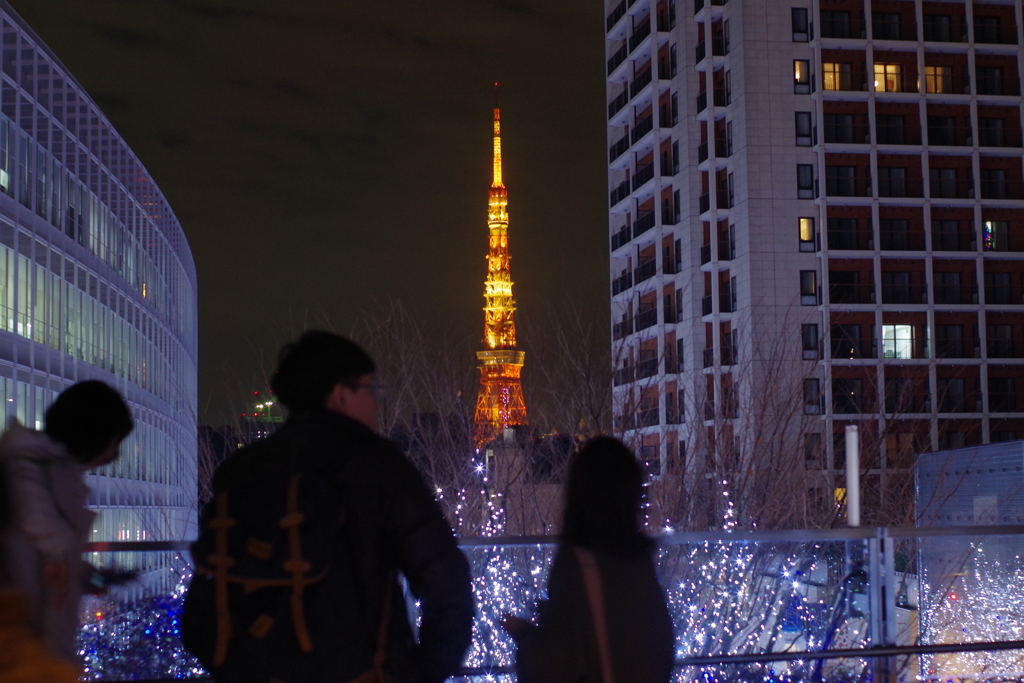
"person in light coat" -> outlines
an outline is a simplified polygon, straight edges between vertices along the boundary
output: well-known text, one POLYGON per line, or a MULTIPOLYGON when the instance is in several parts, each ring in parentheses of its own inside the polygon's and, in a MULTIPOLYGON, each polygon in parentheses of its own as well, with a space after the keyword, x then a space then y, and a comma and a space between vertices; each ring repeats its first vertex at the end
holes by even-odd
POLYGON ((134 427, 129 408, 117 392, 100 381, 87 381, 72 386, 59 395, 46 413, 44 431, 30 430, 13 421, 0 440, 0 463, 6 475, 15 520, 3 543, 3 557, 9 582, 27 601, 29 622, 37 635, 45 641, 52 655, 79 666, 75 644, 79 626, 79 603, 95 570, 81 558, 96 514, 85 507, 89 491, 84 478, 85 471, 115 461, 120 443, 134 427))

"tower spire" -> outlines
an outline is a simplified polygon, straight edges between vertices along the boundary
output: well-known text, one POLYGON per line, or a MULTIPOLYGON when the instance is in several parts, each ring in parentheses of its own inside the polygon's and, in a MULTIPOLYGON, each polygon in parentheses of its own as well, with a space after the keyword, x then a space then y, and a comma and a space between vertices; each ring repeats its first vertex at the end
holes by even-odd
POLYGON ((477 448, 500 435, 509 427, 528 424, 521 383, 521 370, 524 364, 525 352, 517 350, 514 315, 515 303, 512 291, 508 237, 507 191, 503 183, 502 172, 500 125, 500 110, 497 105, 497 83, 495 83, 495 103, 493 123, 493 178, 489 193, 488 214, 489 247, 487 259, 488 269, 485 285, 485 317, 483 349, 476 353, 481 376, 474 421, 474 438, 477 448))

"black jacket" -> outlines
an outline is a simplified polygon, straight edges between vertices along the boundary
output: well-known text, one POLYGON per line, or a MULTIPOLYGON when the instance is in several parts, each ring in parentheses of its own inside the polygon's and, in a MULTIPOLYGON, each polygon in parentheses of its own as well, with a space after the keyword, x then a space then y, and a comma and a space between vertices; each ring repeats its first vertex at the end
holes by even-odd
MULTIPOLYGON (((438 683, 457 672, 469 643, 474 612, 469 566, 443 514, 420 474, 393 444, 352 419, 326 411, 295 414, 269 439, 285 446, 278 452, 289 452, 310 467, 335 478, 349 516, 345 526, 358 567, 370 642, 375 642, 388 581, 394 581, 387 670, 391 679, 401 683, 438 683), (421 606, 422 614, 418 645, 414 643, 402 593, 393 577, 400 570, 421 606)), ((233 477, 244 476, 248 463, 244 451, 224 462, 216 471, 213 484, 214 493, 230 488, 233 477)))

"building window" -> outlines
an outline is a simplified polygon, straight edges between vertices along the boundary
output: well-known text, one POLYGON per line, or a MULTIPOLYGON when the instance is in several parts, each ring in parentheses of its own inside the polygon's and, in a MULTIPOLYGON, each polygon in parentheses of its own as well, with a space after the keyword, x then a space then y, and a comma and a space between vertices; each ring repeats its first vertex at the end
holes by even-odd
POLYGON ((995 199, 1007 199, 1007 174, 1005 169, 981 169, 981 194, 982 198, 995 199))
POLYGON ((939 412, 944 413, 964 412, 965 408, 965 399, 964 390, 965 384, 963 378, 938 378, 937 384, 939 408, 939 412))
POLYGON ((731 104, 731 70, 726 70, 724 74, 724 84, 725 104, 727 105, 731 104))
POLYGON ((995 16, 986 17, 984 16, 974 16, 974 39, 976 43, 996 43, 1005 42, 1000 40, 1000 18, 995 16))
POLYGON ((900 40, 900 35, 901 15, 897 13, 872 12, 872 32, 874 40, 900 40))
POLYGON ((827 242, 829 250, 854 250, 858 249, 858 242, 857 219, 851 218, 827 218, 827 242))
POLYGON ((799 251, 804 252, 812 252, 816 251, 815 246, 816 237, 815 232, 815 219, 811 217, 802 217, 798 219, 799 229, 799 251))
POLYGON ((966 434, 963 432, 943 432, 939 434, 939 448, 942 450, 949 450, 966 447, 966 434))
POLYGON ((1016 386, 1014 378, 1004 377, 990 377, 988 381, 989 385, 989 412, 1017 412, 1018 408, 1018 403, 1016 393, 1016 386))
POLYGON ((824 114, 824 134, 826 143, 854 143, 854 119, 852 114, 824 114))
POLYGON ((1003 118, 979 118, 979 146, 996 147, 1004 146, 1005 142, 1005 124, 1003 118))
POLYGON ((977 67, 976 70, 977 77, 976 84, 978 94, 989 95, 1001 95, 1003 78, 1002 68, 996 67, 977 67))
POLYGON ((801 305, 817 305, 818 301, 818 291, 816 279, 816 271, 812 270, 800 270, 800 283, 801 305))
POLYGON ((936 251, 955 251, 959 250, 959 228, 957 220, 933 220, 931 224, 932 226, 932 248, 936 251))
POLYGON ((730 22, 727 18, 723 24, 723 53, 726 55, 730 52, 730 22))
POLYGON ((936 358, 963 358, 963 325, 944 325, 940 324, 935 326, 936 352, 936 358))
POLYGON ((858 378, 839 378, 832 381, 833 404, 833 412, 841 414, 852 414, 861 413, 863 409, 863 381, 858 378))
POLYGON ((878 189, 879 197, 907 197, 907 169, 903 167, 878 167, 878 189))
POLYGON ((913 326, 902 324, 882 324, 883 357, 887 359, 909 359, 914 357, 914 345, 913 326))
POLYGON ((813 199, 815 194, 814 191, 813 165, 809 164, 797 164, 798 199, 813 199))
POLYGON ((804 435, 804 441, 803 445, 804 449, 805 465, 805 469, 821 469, 821 433, 810 433, 804 435))
POLYGON ((903 70, 901 64, 894 64, 874 63, 874 88, 876 92, 903 92, 903 70))
POLYGON ((823 64, 823 88, 829 91, 852 90, 852 65, 849 63, 839 63, 827 62, 823 64))
POLYGON ((910 240, 909 221, 906 219, 880 219, 879 223, 881 248, 885 250, 906 250, 910 249, 910 240))
POLYGON ((796 146, 812 146, 812 121, 811 112, 795 112, 795 122, 796 146))
POLYGON ((1008 250, 1007 238, 1008 228, 1008 221, 983 221, 983 243, 985 251, 1004 251, 1008 250))
POLYGON ((952 66, 924 66, 926 93, 951 93, 953 89, 952 78, 952 66))
POLYGON ((905 144, 904 137, 904 124, 905 118, 901 115, 876 115, 876 135, 878 144, 905 144))
POLYGON ((803 410, 804 414, 813 415, 821 414, 822 398, 820 388, 820 380, 813 378, 803 380, 803 401, 804 405, 803 410))
POLYGON ((809 60, 794 60, 794 92, 797 94, 809 94, 811 91, 810 64, 809 60))
POLYGON ((924 41, 951 42, 952 38, 951 23, 951 15, 924 14, 924 41))
POLYGON ((857 196, 857 187, 856 168, 852 166, 826 166, 826 196, 857 196))
POLYGON ((818 324, 803 324, 801 329, 802 347, 802 359, 807 360, 817 360, 819 357, 819 345, 818 324))
POLYGON ((851 30, 851 17, 849 11, 831 11, 823 10, 820 12, 821 22, 821 33, 822 37, 836 38, 849 38, 853 37, 851 30))
POLYGON ((793 42, 809 42, 809 16, 807 8, 791 8, 792 38, 793 42))

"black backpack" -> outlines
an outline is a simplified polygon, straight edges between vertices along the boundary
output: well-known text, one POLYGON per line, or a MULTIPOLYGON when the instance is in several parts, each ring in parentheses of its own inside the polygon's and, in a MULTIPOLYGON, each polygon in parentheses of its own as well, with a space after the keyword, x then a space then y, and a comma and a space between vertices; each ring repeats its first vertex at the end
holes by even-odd
POLYGON ((382 683, 389 610, 387 606, 380 620, 377 643, 371 642, 351 549, 345 534, 345 511, 331 466, 294 456, 297 451, 281 433, 238 452, 226 463, 221 490, 202 512, 199 537, 190 548, 196 571, 185 601, 182 623, 183 643, 221 683, 305 683, 334 682, 382 683))

